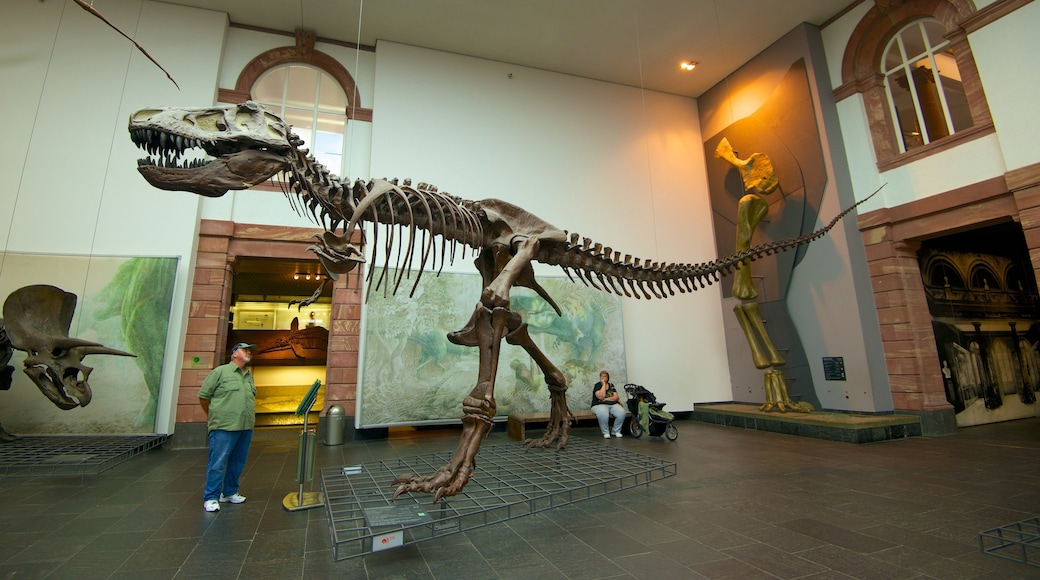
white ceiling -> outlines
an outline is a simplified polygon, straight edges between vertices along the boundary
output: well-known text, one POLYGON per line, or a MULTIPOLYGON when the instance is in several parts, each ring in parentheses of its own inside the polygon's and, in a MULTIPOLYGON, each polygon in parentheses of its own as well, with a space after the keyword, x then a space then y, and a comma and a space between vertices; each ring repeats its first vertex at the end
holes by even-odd
POLYGON ((822 24, 855 0, 165 0, 170 3, 226 12, 233 23, 291 32, 301 27, 319 37, 374 46, 380 39, 696 98, 800 23, 822 24), (700 63, 694 72, 682 72, 677 65, 686 58, 700 63))

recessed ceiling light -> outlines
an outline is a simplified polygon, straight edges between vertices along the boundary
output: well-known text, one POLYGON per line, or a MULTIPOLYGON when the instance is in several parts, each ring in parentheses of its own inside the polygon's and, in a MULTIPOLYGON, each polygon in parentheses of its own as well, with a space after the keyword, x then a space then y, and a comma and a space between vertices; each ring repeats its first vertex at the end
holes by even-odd
POLYGON ((685 71, 691 71, 695 69, 698 63, 697 62, 686 60, 688 61, 684 61, 680 64, 680 68, 685 71))

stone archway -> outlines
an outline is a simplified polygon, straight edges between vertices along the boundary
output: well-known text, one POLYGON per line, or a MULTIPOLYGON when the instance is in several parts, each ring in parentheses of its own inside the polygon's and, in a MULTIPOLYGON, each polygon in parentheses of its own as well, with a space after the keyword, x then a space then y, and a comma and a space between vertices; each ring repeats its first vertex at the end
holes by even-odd
POLYGON ((886 208, 859 215, 858 223, 864 242, 880 325, 895 410, 921 415, 923 432, 927 435, 949 434, 956 431, 953 407, 947 402, 943 377, 937 364, 938 354, 917 256, 920 240, 1012 220, 1022 224, 1033 267, 1033 274, 1040 280, 1040 163, 991 179, 892 208, 886 208))
MULTIPOLYGON (((306 249, 320 229, 245 224, 205 219, 201 221, 191 294, 190 307, 177 404, 176 423, 196 423, 204 425, 207 418, 198 404, 197 393, 205 377, 213 367, 223 363, 232 287, 233 265, 238 258, 251 257, 298 259, 307 255, 306 249)), ((326 407, 335 404, 341 405, 348 415, 354 415, 358 372, 359 341, 362 294, 356 291, 363 270, 359 268, 334 283, 332 295, 332 321, 329 334, 325 394, 326 407)))

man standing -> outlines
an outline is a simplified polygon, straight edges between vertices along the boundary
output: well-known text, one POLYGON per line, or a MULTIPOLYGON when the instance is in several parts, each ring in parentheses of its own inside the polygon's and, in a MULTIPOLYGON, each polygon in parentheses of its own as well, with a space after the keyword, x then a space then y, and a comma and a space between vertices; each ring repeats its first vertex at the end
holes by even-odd
POLYGON ((204 497, 204 509, 208 512, 220 511, 220 502, 241 503, 247 499, 238 493, 240 476, 245 465, 255 422, 255 387, 252 373, 245 366, 251 361, 252 351, 257 345, 239 342, 231 350, 231 362, 214 368, 204 381, 199 393, 200 404, 208 416, 208 461, 204 497))

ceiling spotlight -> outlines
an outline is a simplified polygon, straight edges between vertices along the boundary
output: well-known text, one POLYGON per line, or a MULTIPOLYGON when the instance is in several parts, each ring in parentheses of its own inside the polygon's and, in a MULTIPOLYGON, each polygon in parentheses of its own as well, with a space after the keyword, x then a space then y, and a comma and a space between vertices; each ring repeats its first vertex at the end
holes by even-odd
POLYGON ((300 273, 295 273, 293 277, 294 279, 295 280, 299 280, 300 276, 300 273))
POLYGON ((311 275, 309 272, 306 276, 306 280, 310 281, 312 276, 311 275))
POLYGON ((683 61, 680 65, 680 69, 687 71, 691 71, 695 69, 698 63, 693 61, 683 61))

